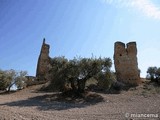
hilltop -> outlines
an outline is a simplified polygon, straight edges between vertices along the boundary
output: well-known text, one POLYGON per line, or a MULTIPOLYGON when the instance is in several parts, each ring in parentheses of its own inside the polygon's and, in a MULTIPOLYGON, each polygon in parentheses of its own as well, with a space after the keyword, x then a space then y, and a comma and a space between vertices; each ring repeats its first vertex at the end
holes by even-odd
MULTIPOLYGON (((159 114, 160 116, 160 107, 159 109, 160 101, 160 89, 159 87, 155 87, 154 84, 150 84, 145 82, 144 83, 134 88, 132 88, 127 91, 123 91, 119 94, 112 94, 96 93, 99 95, 103 97, 103 101, 99 102, 86 103, 84 102, 72 102, 57 100, 54 97, 56 96, 56 92, 52 92, 48 93, 48 92, 39 91, 39 89, 44 85, 38 85, 32 86, 14 93, 8 94, 1 94, 0 97, 0 119, 11 120, 11 119, 20 120, 45 120, 43 119, 51 120, 55 119, 56 120, 68 120, 73 119, 82 120, 95 120, 99 119, 103 120, 114 119, 121 119, 121 120, 125 119, 125 117, 126 113, 131 114, 139 113, 144 114, 159 114)), ((159 118, 154 118, 157 119, 159 118)))

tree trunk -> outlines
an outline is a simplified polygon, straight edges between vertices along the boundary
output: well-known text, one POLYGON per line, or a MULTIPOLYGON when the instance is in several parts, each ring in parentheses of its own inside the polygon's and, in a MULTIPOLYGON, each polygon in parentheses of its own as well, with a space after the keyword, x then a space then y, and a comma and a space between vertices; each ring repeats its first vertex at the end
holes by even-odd
POLYGON ((10 92, 11 86, 9 86, 7 92, 10 92))
POLYGON ((11 87, 15 84, 15 82, 10 85, 9 86, 7 92, 10 92, 11 87))
POLYGON ((70 80, 72 90, 75 91, 76 91, 76 87, 74 83, 74 79, 70 79, 69 82, 70 80))
POLYGON ((83 78, 85 79, 78 80, 78 86, 77 84, 78 88, 78 92, 80 93, 84 93, 85 89, 85 84, 87 80, 87 78, 83 78))

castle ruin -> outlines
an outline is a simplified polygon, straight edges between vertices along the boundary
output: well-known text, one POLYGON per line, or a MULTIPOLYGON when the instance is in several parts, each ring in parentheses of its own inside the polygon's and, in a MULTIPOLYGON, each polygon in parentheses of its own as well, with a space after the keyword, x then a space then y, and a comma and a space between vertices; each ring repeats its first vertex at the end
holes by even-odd
MULTIPOLYGON (((125 45, 124 43, 120 42, 116 42, 114 46, 114 62, 117 79, 119 81, 125 83, 129 85, 138 85, 138 84, 140 80, 140 72, 138 68, 137 55, 137 49, 136 42, 130 42, 125 45)), ((37 66, 36 77, 39 81, 43 81, 47 80, 46 75, 47 74, 50 67, 50 62, 49 51, 50 47, 49 45, 45 43, 45 39, 43 39, 43 41, 40 53, 38 60, 37 66)))
POLYGON ((48 72, 50 63, 49 50, 50 46, 49 45, 45 43, 45 39, 43 39, 43 41, 40 53, 38 60, 37 66, 36 77, 38 80, 46 80, 46 73, 48 72))
POLYGON ((136 42, 131 42, 127 43, 126 47, 125 44, 121 42, 116 42, 114 46, 114 63, 116 72, 117 80, 124 83, 132 85, 137 85, 139 83, 140 77, 140 72, 138 68, 137 55, 137 51, 136 42))

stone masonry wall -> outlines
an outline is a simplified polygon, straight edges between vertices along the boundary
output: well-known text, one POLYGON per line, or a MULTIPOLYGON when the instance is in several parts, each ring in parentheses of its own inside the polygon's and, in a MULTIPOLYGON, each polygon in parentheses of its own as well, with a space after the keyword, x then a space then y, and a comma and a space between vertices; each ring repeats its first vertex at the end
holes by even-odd
POLYGON ((123 44, 125 43, 120 42, 116 42, 114 46, 114 63, 116 72, 117 80, 121 82, 129 84, 136 85, 139 83, 140 77, 140 73, 138 68, 137 55, 137 51, 136 42, 131 42, 127 43, 127 45, 123 44))
POLYGON ((45 43, 45 39, 43 39, 43 44, 42 45, 40 54, 38 60, 37 67, 36 76, 38 80, 46 80, 46 78, 45 78, 47 71, 48 73, 50 63, 49 50, 50 46, 49 45, 45 43))

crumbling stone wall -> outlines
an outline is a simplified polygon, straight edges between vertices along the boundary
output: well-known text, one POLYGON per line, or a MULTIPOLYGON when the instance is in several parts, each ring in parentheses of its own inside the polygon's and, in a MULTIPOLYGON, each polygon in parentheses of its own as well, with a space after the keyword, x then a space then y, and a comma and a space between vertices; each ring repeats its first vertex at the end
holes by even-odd
POLYGON ((50 46, 49 45, 45 43, 45 39, 43 39, 43 41, 40 54, 38 60, 37 69, 36 74, 36 78, 39 80, 46 80, 46 73, 48 72, 50 63, 49 50, 50 46))
POLYGON ((116 42, 114 46, 114 63, 116 72, 117 80, 121 82, 129 84, 136 85, 139 83, 140 77, 140 72, 138 68, 137 55, 137 51, 136 42, 131 42, 127 43, 127 45, 123 44, 125 43, 120 42, 116 42))

